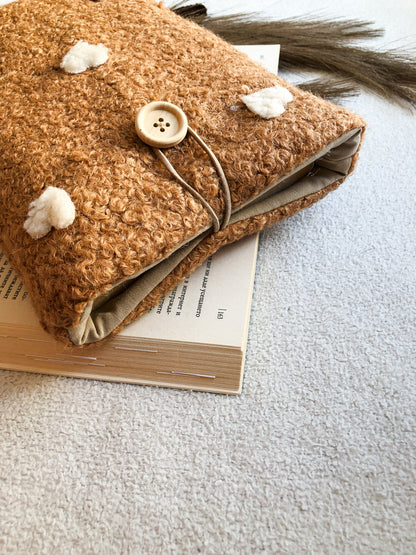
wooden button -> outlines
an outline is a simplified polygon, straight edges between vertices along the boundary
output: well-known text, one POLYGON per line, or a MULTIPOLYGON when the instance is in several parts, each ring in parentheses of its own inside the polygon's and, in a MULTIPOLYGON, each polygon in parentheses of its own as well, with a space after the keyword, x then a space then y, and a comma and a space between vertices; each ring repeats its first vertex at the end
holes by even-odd
POLYGON ((168 102, 160 101, 155 101, 146 105, 139 110, 136 116, 135 123, 136 131, 140 139, 149 146, 160 148, 166 148, 174 146, 181 142, 185 138, 188 128, 187 118, 184 112, 177 106, 168 102))

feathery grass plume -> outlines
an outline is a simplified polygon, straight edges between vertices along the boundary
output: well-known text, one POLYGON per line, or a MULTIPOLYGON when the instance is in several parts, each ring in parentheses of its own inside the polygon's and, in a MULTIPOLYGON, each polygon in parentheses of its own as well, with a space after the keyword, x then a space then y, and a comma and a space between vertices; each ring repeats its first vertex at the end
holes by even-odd
POLYGON ((234 44, 276 44, 276 39, 280 40, 284 39, 288 44, 318 44, 322 42, 330 42, 336 44, 345 43, 351 40, 360 40, 379 37, 383 35, 383 30, 372 28, 370 22, 351 19, 342 20, 338 19, 330 20, 323 19, 313 20, 303 18, 269 21, 260 19, 256 14, 237 14, 225 16, 208 16, 203 18, 202 25, 234 44))
POLYGON ((207 8, 202 4, 198 4, 186 5, 185 6, 186 2, 180 2, 174 5, 171 9, 181 16, 187 18, 195 20, 197 18, 203 17, 207 16, 207 8))
POLYGON ((323 45, 315 49, 302 45, 291 45, 286 49, 284 59, 281 58, 281 64, 282 69, 304 68, 322 70, 344 77, 369 89, 380 96, 390 100, 402 100, 416 107, 416 58, 397 50, 385 51, 375 51, 358 47, 345 47, 337 45, 323 45))
POLYGON ((333 100, 355 96, 359 94, 359 87, 348 79, 340 79, 329 77, 328 78, 316 79, 296 84, 300 89, 311 92, 313 94, 329 100, 333 100))
MULTIPOLYGON (((353 19, 317 20, 308 20, 304 18, 269 21, 262 20, 258 14, 237 14, 224 16, 194 15, 189 13, 190 18, 233 44, 281 44, 280 67, 284 69, 310 69, 332 73, 342 79, 366 87, 382 97, 396 101, 404 101, 416 108, 416 55, 412 52, 405 52, 397 49, 381 51, 349 44, 354 41, 376 38, 383 35, 383 31, 372 27, 370 22, 353 19)), ((174 6, 174 10, 183 9, 186 2, 181 1, 174 6)), ((325 82, 320 79, 320 89, 322 94, 327 94, 325 87, 325 82)), ((348 94, 348 89, 340 87, 339 91, 343 97, 348 94)), ((336 89, 332 88, 329 98, 340 98, 336 95, 336 89)))

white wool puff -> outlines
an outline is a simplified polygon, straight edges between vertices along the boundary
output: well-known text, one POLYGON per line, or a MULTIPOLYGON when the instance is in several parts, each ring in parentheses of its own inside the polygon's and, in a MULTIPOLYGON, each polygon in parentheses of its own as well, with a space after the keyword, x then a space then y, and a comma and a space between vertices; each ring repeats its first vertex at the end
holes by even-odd
POLYGON ((30 203, 29 208, 28 215, 24 223, 24 228, 34 239, 38 239, 44 236, 54 227, 58 229, 62 229, 67 227, 72 224, 75 218, 75 207, 70 197, 66 191, 52 186, 48 186, 39 198, 30 203))
POLYGON ((108 49, 101 43, 97 45, 90 45, 87 41, 79 40, 67 53, 64 57, 60 65, 61 68, 68 73, 76 74, 84 71, 88 69, 97 67, 105 63, 108 58, 108 49))
POLYGON ((252 94, 241 97, 242 100, 246 105, 250 111, 264 118, 268 119, 279 116, 285 111, 286 105, 293 100, 293 96, 290 91, 279 85, 263 89, 252 94))

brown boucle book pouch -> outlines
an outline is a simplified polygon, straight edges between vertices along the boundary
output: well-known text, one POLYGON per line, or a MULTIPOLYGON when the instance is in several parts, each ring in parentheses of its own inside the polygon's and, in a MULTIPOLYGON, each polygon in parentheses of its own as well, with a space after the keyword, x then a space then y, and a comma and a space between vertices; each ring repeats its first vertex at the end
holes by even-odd
MULTIPOLYGON (((364 121, 347 110, 302 91, 276 77, 213 34, 151 0, 20 0, 0 8, 0 242, 13 267, 22 277, 44 328, 66 344, 84 345, 110 337, 150 308, 217 249, 308 207, 338 186, 353 169, 361 139, 364 121), (167 169, 156 150, 144 143, 136 133, 135 120, 138 110, 154 101, 167 101, 182 109, 191 127, 217 157, 229 185, 232 217, 225 227, 215 232, 212 217, 204 204, 167 169), (75 208, 75 220, 65 228, 56 227, 36 239, 24 228, 30 205, 50 186, 67 192, 75 208), (247 109, 241 97, 279 84, 294 96, 280 115, 267 119, 247 109), (108 47, 108 61, 77 74, 66 73, 60 66, 64 55, 80 40, 108 47)), ((206 151, 189 132, 178 145, 164 149, 164 154, 178 174, 200 194, 222 222, 227 209, 226 190, 217 168, 206 151)))

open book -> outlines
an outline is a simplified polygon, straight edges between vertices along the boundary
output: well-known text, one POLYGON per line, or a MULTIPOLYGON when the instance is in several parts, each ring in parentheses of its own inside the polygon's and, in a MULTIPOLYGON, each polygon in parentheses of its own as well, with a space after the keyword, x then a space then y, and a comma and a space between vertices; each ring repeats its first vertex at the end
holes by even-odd
MULTIPOLYGON (((64 347, 43 330, 32 307, 26 290, 4 255, 0 252, 0 364, 1 368, 69 376, 175 387, 224 393, 237 394, 241 392, 243 371, 258 242, 258 234, 225 247, 206 261, 148 313, 128 326, 117 336, 100 345, 81 349, 64 347)), ((279 46, 240 47, 248 54, 272 71, 277 71, 279 46)))

